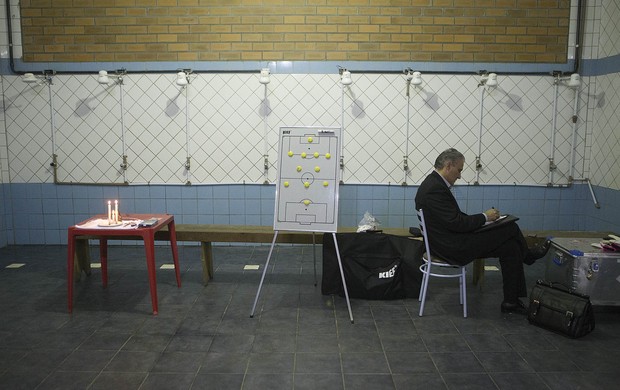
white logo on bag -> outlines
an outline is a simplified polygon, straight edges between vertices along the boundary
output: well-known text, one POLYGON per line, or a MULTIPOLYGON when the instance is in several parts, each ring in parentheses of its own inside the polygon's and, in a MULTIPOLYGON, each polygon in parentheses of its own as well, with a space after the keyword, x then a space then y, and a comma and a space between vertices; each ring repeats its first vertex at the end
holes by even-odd
POLYGON ((388 271, 384 272, 380 272, 378 276, 380 280, 381 279, 388 278, 393 278, 395 275, 396 270, 398 266, 399 265, 395 265, 393 268, 388 271))

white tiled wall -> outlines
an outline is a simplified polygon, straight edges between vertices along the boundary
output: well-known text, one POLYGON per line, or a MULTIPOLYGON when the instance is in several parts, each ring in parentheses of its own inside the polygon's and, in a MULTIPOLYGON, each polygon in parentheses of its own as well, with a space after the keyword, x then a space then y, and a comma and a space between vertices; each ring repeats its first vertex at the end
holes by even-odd
MULTIPOLYGON (((589 98, 591 117, 591 125, 592 133, 590 138, 592 143, 592 153, 590 165, 591 179, 594 184, 620 191, 620 130, 619 126, 620 120, 620 73, 610 73, 591 78, 596 81, 591 83, 586 93, 589 98)), ((607 0, 601 0, 596 14, 598 18, 589 22, 597 25, 600 39, 598 43, 599 51, 599 58, 611 57, 620 55, 620 28, 617 21, 620 16, 620 5, 617 1, 607 0)))
MULTIPOLYGON (((554 91, 551 77, 500 76, 500 87, 484 95, 483 108, 477 76, 447 75, 425 75, 422 89, 413 89, 408 103, 403 75, 354 74, 354 83, 342 96, 338 76, 333 74, 274 74, 265 94, 256 74, 194 74, 189 89, 188 124, 186 120, 186 93, 174 85, 174 74, 131 74, 124 78, 122 107, 120 86, 101 87, 91 75, 56 75, 50 101, 46 85, 25 85, 15 77, 4 77, 3 88, 6 98, 7 135, 12 182, 48 182, 52 180, 51 155, 56 152, 59 161, 58 180, 63 182, 132 183, 259 183, 275 180, 277 130, 280 126, 303 125, 344 125, 344 180, 348 183, 418 183, 430 168, 436 153, 453 145, 466 153, 469 167, 463 178, 471 182, 477 179, 474 167, 475 157, 480 155, 483 168, 478 178, 481 183, 516 183, 539 184, 566 182, 570 171, 572 132, 572 90, 559 88, 557 114, 553 112, 554 91), (555 148, 550 147, 554 115, 558 117, 555 148), (558 169, 549 177, 549 158, 553 156, 558 169), (127 155, 129 167, 125 172, 121 167, 122 155, 127 155), (262 160, 267 153, 270 170, 265 174, 262 160), (403 160, 407 153, 410 172, 403 171, 403 160), (191 171, 184 169, 188 155, 191 159, 191 171), (52 147, 52 131, 56 142, 52 147)), ((588 155, 584 125, 576 133, 575 177, 585 175, 584 156, 588 155)), ((588 11, 595 20, 613 18, 615 5, 603 4, 605 12, 598 11, 601 0, 596 0, 596 8, 589 2, 588 11)), ((15 56, 20 57, 18 1, 11 5, 15 56)), ((590 22, 587 33, 590 41, 598 40, 598 24, 590 22)), ((3 58, 7 55, 5 34, 0 34, 3 58)))
POLYGON ((596 88, 592 90, 591 95, 593 99, 591 103, 593 116, 592 153, 590 167, 592 182, 597 185, 620 191, 620 129, 618 125, 620 121, 620 72, 596 77, 596 88))
POLYGON ((620 129, 618 126, 620 122, 620 74, 616 73, 597 77, 597 88, 594 96, 595 100, 594 117, 594 129, 592 150, 593 154, 591 170, 592 174, 592 180, 595 184, 606 187, 616 189, 620 189, 620 129))
POLYGON ((599 54, 598 58, 602 58, 620 54, 620 40, 617 38, 620 37, 620 25, 617 20, 620 20, 620 3, 616 0, 600 0, 602 5, 599 7, 600 19, 600 30, 599 34, 600 38, 599 45, 599 54))
MULTIPOLYGON (((186 128, 186 91, 175 85, 175 74, 128 74, 121 85, 101 86, 94 75, 57 75, 53 78, 51 106, 48 84, 25 84, 16 76, 4 77, 5 109, 11 178, 13 182, 48 182, 52 180, 52 126, 59 165, 58 180, 64 182, 105 183, 185 183, 262 183, 266 132, 270 167, 267 179, 274 181, 279 126, 335 126, 344 121, 344 181, 348 183, 400 183, 404 181, 403 158, 408 151, 409 169, 407 183, 419 183, 431 167, 437 153, 449 146, 464 151, 468 163, 464 181, 476 181, 475 160, 480 152, 482 166, 479 183, 548 184, 554 114, 557 119, 553 157, 558 168, 551 179, 555 183, 567 183, 570 167, 574 91, 561 84, 558 89, 557 114, 552 110, 555 90, 552 76, 499 76, 499 87, 491 90, 479 87, 477 75, 424 75, 423 86, 411 89, 409 103, 406 96, 406 82, 403 74, 353 74, 354 83, 342 91, 338 75, 312 74, 308 75, 272 74, 264 103, 265 87, 258 82, 258 74, 193 74, 189 88, 189 124, 186 128), (128 156, 129 167, 126 172, 120 168, 123 154, 128 156), (184 167, 188 152, 191 157, 190 176, 184 167)), ((578 126, 576 136, 576 176, 583 176, 584 128, 578 126)))
MULTIPOLYGON (((8 169, 9 165, 8 163, 7 148, 6 139, 7 141, 6 132, 6 128, 5 124, 4 115, 0 116, 0 183, 9 183, 9 176, 8 169)), ((2 97, 1 92, 0 93, 0 97, 2 97)), ((0 77, 1 81, 3 77, 0 77)), ((4 112, 4 107, 2 107, 2 108, 4 112)))
POLYGON ((600 10, 602 1, 603 2, 607 0, 591 0, 593 1, 581 2, 585 8, 585 19, 588 21, 583 24, 582 59, 594 59, 599 58, 599 46, 600 32, 601 14, 600 10))
MULTIPOLYGON (((8 183, 8 164, 6 138, 6 128, 4 118, 4 116, 0 116, 0 183, 8 183)), ((7 58, 9 53, 8 48, 8 32, 6 20, 6 12, 1 12, 0 13, 0 58, 7 58)), ((0 7, 4 10, 6 5, 5 0, 0 0, 0 7)), ((0 76, 0 81, 2 81, 3 76, 0 76)), ((0 97, 2 97, 2 91, 0 91, 0 97)))

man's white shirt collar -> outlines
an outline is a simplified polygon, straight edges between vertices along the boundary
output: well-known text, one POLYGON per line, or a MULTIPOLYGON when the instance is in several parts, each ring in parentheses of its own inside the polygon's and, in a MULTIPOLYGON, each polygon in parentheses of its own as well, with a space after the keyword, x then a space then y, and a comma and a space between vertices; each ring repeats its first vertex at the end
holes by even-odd
POLYGON ((452 186, 451 185, 438 171, 436 171, 438 174, 442 179, 448 188, 451 189, 452 186))

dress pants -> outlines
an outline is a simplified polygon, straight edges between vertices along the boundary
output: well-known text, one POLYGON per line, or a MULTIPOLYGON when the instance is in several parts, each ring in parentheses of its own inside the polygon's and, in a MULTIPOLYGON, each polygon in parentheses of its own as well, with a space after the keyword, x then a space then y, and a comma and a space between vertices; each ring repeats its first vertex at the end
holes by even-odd
MULTIPOLYGON (((504 302, 516 303, 518 298, 527 296, 523 262, 526 256, 528 249, 525 239, 518 225, 512 222, 478 233, 466 233, 468 237, 466 247, 457 249, 457 253, 446 258, 457 260, 494 257, 499 258, 503 282, 504 302)), ((439 253, 453 252, 455 248, 446 248, 445 252, 438 248, 439 253)), ((464 265, 474 260, 471 260, 459 265, 464 265)))

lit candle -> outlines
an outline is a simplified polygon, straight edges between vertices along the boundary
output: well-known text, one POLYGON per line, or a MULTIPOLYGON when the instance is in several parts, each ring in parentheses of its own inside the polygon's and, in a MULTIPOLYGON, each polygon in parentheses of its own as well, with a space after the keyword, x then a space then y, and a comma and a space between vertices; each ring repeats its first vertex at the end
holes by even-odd
POLYGON ((114 214, 115 218, 113 219, 115 219, 114 223, 118 223, 119 222, 118 213, 118 200, 115 200, 115 210, 114 214))
POLYGON ((108 201, 108 224, 111 224, 111 201, 108 201))

